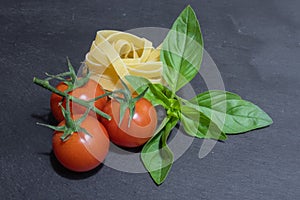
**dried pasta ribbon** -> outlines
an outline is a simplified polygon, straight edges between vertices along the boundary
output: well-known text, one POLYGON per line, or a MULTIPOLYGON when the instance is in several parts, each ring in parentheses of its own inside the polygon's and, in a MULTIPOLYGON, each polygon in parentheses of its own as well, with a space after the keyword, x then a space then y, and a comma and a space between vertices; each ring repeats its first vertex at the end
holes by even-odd
POLYGON ((127 75, 131 75, 140 76, 148 79, 154 83, 162 83, 162 63, 160 60, 160 45, 157 49, 152 46, 152 42, 144 38, 138 37, 132 34, 119 31, 105 30, 97 32, 95 40, 92 43, 90 50, 86 55, 85 59, 85 63, 92 75, 91 78, 99 82, 104 89, 111 91, 122 87, 119 80, 121 79, 126 82, 124 77, 127 75))

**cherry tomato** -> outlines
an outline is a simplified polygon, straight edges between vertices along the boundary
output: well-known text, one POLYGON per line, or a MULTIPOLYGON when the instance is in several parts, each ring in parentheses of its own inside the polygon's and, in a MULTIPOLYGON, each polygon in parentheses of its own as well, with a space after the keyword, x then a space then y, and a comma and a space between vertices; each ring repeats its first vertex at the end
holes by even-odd
MULTIPOLYGON (((63 99, 64 98, 54 93, 52 93, 50 99, 50 105, 52 113, 52 114, 57 121, 61 122, 64 118, 62 114, 61 107, 60 109, 59 104, 63 99)), ((68 87, 65 83, 61 82, 56 86, 56 89, 62 92, 63 92, 68 89, 68 87)))
MULTIPOLYGON (((98 96, 105 94, 105 92, 99 84, 95 81, 91 79, 83 86, 78 88, 68 93, 70 94, 70 95, 83 100, 89 100, 98 96)), ((50 100, 50 104, 53 115, 58 122, 59 122, 65 119, 64 118, 62 114, 61 108, 59 104, 63 99, 64 98, 54 93, 52 93, 50 100)), ((85 112, 86 108, 76 103, 74 103, 70 102, 70 108, 72 113, 75 114, 82 114, 85 112)), ((100 110, 101 110, 107 101, 107 97, 104 97, 94 102, 94 106, 100 110)), ((59 91, 64 91, 68 89, 68 87, 64 82, 60 82, 56 87, 59 91)), ((64 108, 66 108, 66 104, 65 99, 62 104, 64 108)), ((91 115, 93 113, 94 115, 96 114, 91 111, 91 115)))
POLYGON ((148 141, 153 135, 156 128, 157 122, 157 114, 155 109, 149 101, 143 98, 141 98, 136 102, 135 107, 135 112, 132 120, 128 128, 129 113, 129 109, 126 110, 124 117, 119 128, 120 112, 120 103, 113 99, 111 100, 104 106, 103 111, 112 117, 110 121, 102 117, 99 118, 103 124, 106 128, 108 132, 111 141, 116 144, 123 147, 137 147, 142 145, 148 141))
MULTIPOLYGON (((109 148, 109 138, 107 132, 105 128, 95 117, 87 116, 85 120, 81 123, 81 127, 85 129, 91 135, 81 132, 74 132, 66 141, 62 141, 60 137, 62 136, 63 132, 55 131, 52 140, 52 144, 54 153, 59 162, 65 167, 70 170, 80 172, 88 171, 98 166, 105 158, 108 152, 109 148)), ((72 119, 77 119, 82 115, 75 115, 72 119)), ((60 126, 64 125, 66 121, 62 121, 59 125, 60 126)))

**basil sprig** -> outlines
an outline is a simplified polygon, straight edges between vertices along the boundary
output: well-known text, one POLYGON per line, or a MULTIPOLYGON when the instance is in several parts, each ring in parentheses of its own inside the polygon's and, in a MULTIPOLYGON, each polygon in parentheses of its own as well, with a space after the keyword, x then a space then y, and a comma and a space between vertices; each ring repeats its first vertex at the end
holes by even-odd
POLYGON ((185 9, 184 9, 174 23, 171 29, 164 40, 163 43, 160 55, 161 60, 163 63, 163 76, 166 81, 174 93, 194 78, 194 76, 198 73, 202 61, 203 53, 203 40, 199 24, 195 14, 192 8, 189 6, 185 9))
POLYGON ((198 21, 192 8, 189 6, 182 12, 174 23, 163 43, 161 51, 161 60, 163 64, 163 77, 167 83, 168 87, 161 84, 153 84, 145 78, 132 76, 126 76, 127 80, 136 91, 140 94, 148 87, 144 97, 151 101, 154 106, 161 105, 166 111, 166 117, 162 122, 154 135, 144 146, 142 150, 141 158, 146 168, 157 185, 161 184, 165 180, 174 160, 172 151, 168 147, 167 140, 171 131, 180 120, 183 125, 185 131, 188 135, 199 138, 205 138, 219 140, 227 140, 226 134, 233 134, 240 133, 267 126, 272 123, 272 119, 262 110, 257 106, 249 102, 244 100, 238 95, 228 92, 215 90, 202 93, 189 100, 184 99, 177 95, 176 92, 195 77, 199 70, 202 61, 203 51, 203 40, 198 21))

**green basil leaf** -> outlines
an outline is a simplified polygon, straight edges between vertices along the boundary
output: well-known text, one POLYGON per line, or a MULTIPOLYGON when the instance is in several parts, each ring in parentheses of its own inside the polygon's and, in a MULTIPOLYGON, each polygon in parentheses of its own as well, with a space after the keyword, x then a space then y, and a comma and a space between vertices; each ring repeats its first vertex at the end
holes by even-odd
POLYGON ((171 29, 163 42, 160 57, 163 64, 163 76, 164 78, 171 88, 173 93, 177 91, 186 84, 193 79, 198 72, 202 61, 203 51, 203 40, 199 24, 196 16, 192 8, 188 5, 182 12, 176 20, 173 25, 171 29))
POLYGON ((211 107, 214 105, 223 103, 226 100, 230 100, 234 99, 238 100, 243 99, 238 95, 230 92, 219 90, 209 90, 198 95, 192 99, 190 101, 194 103, 195 104, 199 105, 199 102, 201 102, 201 105, 205 105, 211 107))
MULTIPOLYGON (((167 87, 162 85, 163 84, 150 84, 149 86, 150 90, 158 102, 159 100, 161 105, 167 110, 169 107, 170 109, 171 102, 173 95, 173 94, 167 87)), ((175 94, 174 95, 175 97, 175 94)))
POLYGON ((161 84, 153 84, 148 80, 146 78, 129 75, 128 74, 125 78, 130 84, 137 93, 140 94, 147 88, 145 87, 149 87, 149 90, 145 93, 144 98, 148 99, 152 104, 154 106, 161 105, 165 108, 168 109, 170 105, 170 99, 176 95, 172 93, 172 91, 165 86, 161 84))
POLYGON ((141 90, 139 91, 141 92, 145 90, 143 89, 141 89, 141 87, 145 87, 149 84, 151 84, 151 82, 147 79, 142 77, 130 75, 126 75, 125 78, 128 81, 135 91, 141 90))
POLYGON ((191 107, 186 105, 182 105, 181 108, 181 117, 180 119, 183 125, 185 131, 188 135, 199 138, 213 139, 218 140, 226 140, 227 138, 226 134, 220 130, 218 126, 214 123, 207 117, 206 116, 195 109, 191 107))
POLYGON ((162 95, 163 93, 164 97, 164 98, 169 99, 173 98, 175 95, 170 89, 163 85, 158 83, 154 84, 153 83, 150 87, 150 88, 153 92, 153 94, 155 90, 157 93, 161 93, 162 94, 157 94, 157 96, 160 95, 162 95))
POLYGON ((174 160, 174 157, 172 152, 169 148, 167 144, 167 139, 171 131, 178 121, 178 119, 174 118, 165 118, 158 129, 157 132, 143 147, 141 157, 145 167, 150 174, 155 183, 159 185, 165 180, 170 170, 174 160))
POLYGON ((232 93, 221 91, 209 91, 198 95, 191 100, 191 102, 197 102, 198 106, 194 108, 205 115, 213 121, 224 132, 229 134, 233 134, 245 132, 255 129, 264 127, 269 125, 273 123, 272 119, 261 109, 257 106, 250 102, 245 100, 242 100, 239 96, 232 93))
MULTIPOLYGON (((124 77, 126 78, 126 79, 130 84, 135 91, 139 94, 140 94, 148 87, 152 84, 148 79, 141 77, 134 76, 130 75, 128 75, 124 77)), ((165 103, 160 99, 155 96, 152 92, 151 90, 147 90, 147 91, 144 96, 144 98, 145 98, 151 102, 153 106, 161 105, 165 103)))

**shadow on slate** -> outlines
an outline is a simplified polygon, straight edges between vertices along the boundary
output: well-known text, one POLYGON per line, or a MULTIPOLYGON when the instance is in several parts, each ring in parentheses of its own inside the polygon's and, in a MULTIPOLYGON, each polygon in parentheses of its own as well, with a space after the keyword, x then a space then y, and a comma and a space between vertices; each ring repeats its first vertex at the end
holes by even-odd
POLYGON ((57 125, 57 122, 49 109, 47 109, 48 111, 47 113, 41 114, 32 113, 31 116, 33 118, 40 121, 42 123, 48 124, 51 125, 57 125))
POLYGON ((103 166, 102 162, 98 167, 97 167, 94 169, 87 172, 74 172, 65 168, 56 158, 53 151, 50 152, 49 156, 52 167, 55 171, 55 172, 61 176, 66 178, 75 180, 84 179, 94 175, 94 174, 98 173, 98 172, 103 166))
MULTIPOLYGON (((38 153, 38 154, 46 156, 48 156, 50 160, 51 165, 55 172, 61 176, 66 178, 75 180, 88 178, 88 177, 92 176, 98 172, 103 166, 102 162, 98 167, 97 167, 94 169, 87 172, 83 172, 77 173, 79 172, 74 172, 65 168, 57 159, 55 156, 53 151, 49 152, 51 153, 45 152, 47 153, 38 153)), ((38 120, 43 123, 51 125, 57 125, 57 123, 51 112, 47 112, 49 113, 41 114, 31 114, 31 117, 38 120)), ((137 150, 134 151, 138 151, 138 148, 137 150)))

